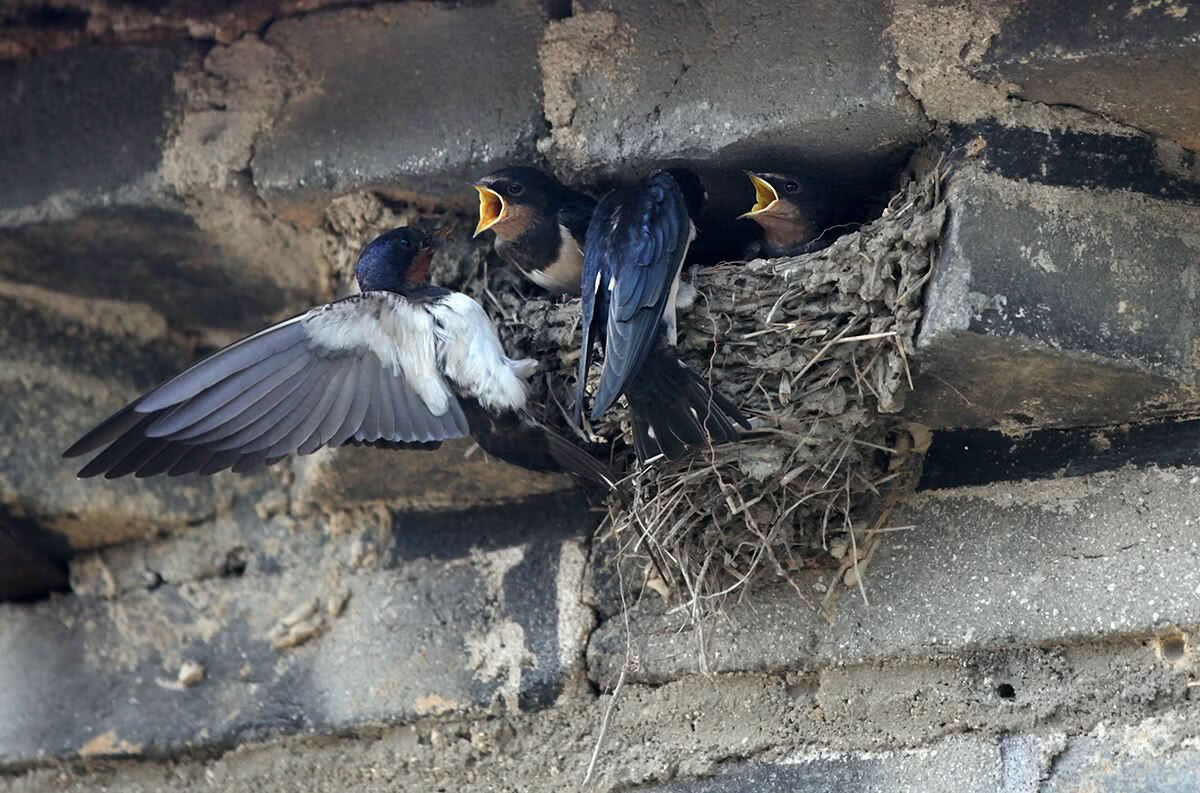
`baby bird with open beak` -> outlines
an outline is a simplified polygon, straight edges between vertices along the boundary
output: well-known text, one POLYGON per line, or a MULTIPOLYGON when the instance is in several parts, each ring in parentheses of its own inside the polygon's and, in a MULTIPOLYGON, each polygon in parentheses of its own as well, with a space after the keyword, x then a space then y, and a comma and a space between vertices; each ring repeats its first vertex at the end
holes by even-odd
POLYGON ((826 247, 832 240, 825 232, 830 227, 831 209, 829 193, 812 180, 779 173, 758 173, 746 172, 755 190, 755 202, 751 209, 739 217, 753 219, 763 230, 763 239, 752 254, 769 258, 807 253, 826 247))
POLYGON ((591 197, 563 185, 553 177, 535 168, 523 166, 502 168, 474 183, 479 195, 479 221, 474 235, 490 230, 496 234, 495 249, 501 258, 518 269, 532 282, 554 294, 579 294, 583 268, 583 251, 586 233, 596 202, 591 197))

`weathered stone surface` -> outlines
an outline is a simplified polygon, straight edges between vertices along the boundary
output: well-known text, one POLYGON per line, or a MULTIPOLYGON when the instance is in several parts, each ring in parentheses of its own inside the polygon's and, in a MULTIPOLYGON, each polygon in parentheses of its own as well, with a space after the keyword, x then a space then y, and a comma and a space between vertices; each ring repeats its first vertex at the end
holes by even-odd
MULTIPOLYGON (((197 112, 187 116, 185 97, 176 82, 201 70, 198 47, 186 44, 166 46, 94 46, 14 64, 0 64, 0 173, 7 175, 0 187, 0 278, 18 284, 37 285, 75 296, 109 298, 141 303, 162 313, 173 326, 248 330, 312 300, 317 280, 310 251, 255 231, 257 207, 227 195, 196 204, 178 191, 185 176, 237 135, 253 137, 253 130, 228 131, 233 114, 208 113, 203 135, 196 132, 197 112), (178 125, 194 144, 185 155, 175 150, 171 168, 164 166, 164 154, 178 125), (223 214, 230 205, 238 207, 235 218, 223 214), (287 268, 276 265, 286 256, 287 268)), ((232 85, 236 57, 210 59, 207 66, 232 85)), ((236 170, 237 162, 222 163, 236 170)))
POLYGON ((106 480, 79 480, 74 476, 85 460, 61 458, 62 452, 78 438, 133 397, 183 368, 197 355, 193 345, 169 333, 165 318, 144 307, 103 300, 75 298, 49 289, 0 283, 0 464, 0 500, 12 515, 64 533, 74 548, 85 549, 181 527, 213 515, 229 498, 221 493, 232 487, 252 486, 258 479, 238 481, 222 475, 215 479, 197 477, 106 480))
MULTIPOLYGON (((726 615, 704 624, 705 660, 712 671, 808 669, 893 658, 922 659, 1001 647, 1063 644, 1092 637, 1146 635, 1175 626, 1200 626, 1200 542, 1196 538, 1196 515, 1200 513, 1200 469, 1126 471, 1058 480, 926 492, 892 517, 893 524, 914 528, 893 534, 875 555, 863 580, 871 606, 865 606, 855 587, 842 591, 832 626, 788 587, 756 596, 752 605, 726 607, 726 615)), ((655 595, 645 594, 642 605, 631 611, 633 678, 652 682, 676 678, 700 669, 699 633, 679 614, 663 616, 655 595)), ((625 624, 620 615, 607 620, 593 636, 589 649, 590 673, 600 681, 612 681, 625 658, 625 624)), ((830 574, 809 573, 796 579, 811 602, 822 596, 814 584, 843 586, 830 581, 830 574)), ((1153 665, 1152 651, 1147 650, 1146 665, 1153 665)))
POLYGON ((1040 793, 1081 793, 1086 790, 1101 793, 1187 793, 1200 788, 1200 748, 1197 744, 1195 723, 1182 714, 1171 714, 1132 725, 1098 730, 1093 734, 1072 740, 1056 758, 1052 773, 1036 791, 1040 793))
MULTIPOLYGON (((1013 144, 1002 136, 994 155, 985 129, 974 143, 983 160, 963 162, 949 180, 950 217, 941 252, 927 290, 925 318, 917 343, 921 380, 909 401, 910 415, 936 428, 1003 426, 1011 428, 1094 425, 1195 411, 1197 404, 1195 263, 1200 255, 1200 241, 1190 231, 1200 219, 1200 207, 1180 201, 1160 201, 1130 191, 1138 189, 1124 178, 1136 170, 1124 164, 1119 173, 1107 170, 1104 158, 1093 160, 1092 176, 1064 164, 1055 174, 1056 187, 1001 175, 1013 144)), ((1064 141, 1041 134, 1046 145, 1056 152, 1064 141)), ((1187 190, 1188 182, 1160 182, 1177 192, 1187 190)))
POLYGON ((138 479, 76 479, 82 461, 62 459, 62 452, 86 431, 120 407, 133 392, 117 397, 106 382, 43 371, 12 371, 0 380, 0 491, 0 498, 14 514, 65 534, 76 549, 86 549, 182 527, 214 515, 227 498, 221 493, 235 483, 228 476, 138 479))
POLYGON ((531 472, 509 465, 484 453, 469 438, 447 443, 439 450, 394 450, 354 447, 323 451, 311 456, 297 459, 294 465, 297 475, 296 498, 338 508, 373 502, 382 502, 419 510, 462 508, 467 505, 507 503, 529 496, 565 491, 575 487, 569 476, 531 472))
POLYGON ((1140 129, 1164 135, 1191 149, 1200 149, 1200 17, 1188 2, 1114 3, 1103 0, 1056 0, 1029 4, 1017 4, 972 72, 986 80, 1014 84, 1010 90, 1022 99, 1054 105, 1061 104, 1082 108, 1140 129))
POLYGON ((160 184, 157 174, 163 143, 174 117, 183 110, 174 85, 175 72, 197 53, 191 45, 90 46, 30 61, 0 64, 0 172, 6 176, 0 184, 0 227, 47 217, 113 200, 132 204, 157 203, 160 184))
POLYGON ((829 793, 944 793, 967 791, 1017 791, 1003 785, 999 746, 993 741, 955 737, 928 748, 875 754, 830 752, 796 754, 779 763, 737 765, 707 779, 642 788, 647 793, 788 793, 805 790, 820 790, 829 793))
POLYGON ((311 221, 330 198, 359 187, 399 196, 426 195, 469 206, 474 195, 465 182, 505 162, 532 158, 535 137, 543 127, 536 49, 546 20, 540 4, 528 0, 509 3, 457 5, 415 2, 309 15, 276 23, 265 39, 286 53, 313 83, 311 89, 295 95, 256 152, 253 163, 255 183, 277 209, 289 217, 311 221))
POLYGON ((823 2, 800 9, 793 4, 768 0, 737 4, 616 3, 609 0, 589 0, 576 4, 576 16, 553 24, 543 47, 542 64, 551 134, 546 150, 552 162, 568 170, 612 173, 674 158, 717 160, 727 167, 777 168, 858 161, 853 171, 868 172, 863 159, 877 158, 910 146, 928 130, 923 115, 896 78, 885 32, 888 4, 823 2))
POLYGON ((592 620, 580 601, 586 557, 582 539, 590 524, 587 511, 546 504, 537 511, 517 507, 489 519, 508 533, 481 537, 479 516, 442 514, 435 521, 438 538, 422 540, 410 519, 397 534, 397 552, 388 556, 374 531, 325 536, 315 525, 276 517, 256 527, 252 508, 215 527, 210 547, 183 537, 176 552, 224 559, 211 574, 183 559, 175 562, 185 573, 171 572, 168 560, 120 549, 76 562, 72 584, 85 596, 59 596, 40 604, 0 608, 0 764, 51 756, 173 753, 189 747, 222 746, 272 734, 300 731, 339 732, 364 724, 413 720, 424 716, 474 713, 494 707, 510 712, 544 706, 580 680, 583 644, 592 620), (130 573, 140 568, 149 574, 139 587, 130 573))

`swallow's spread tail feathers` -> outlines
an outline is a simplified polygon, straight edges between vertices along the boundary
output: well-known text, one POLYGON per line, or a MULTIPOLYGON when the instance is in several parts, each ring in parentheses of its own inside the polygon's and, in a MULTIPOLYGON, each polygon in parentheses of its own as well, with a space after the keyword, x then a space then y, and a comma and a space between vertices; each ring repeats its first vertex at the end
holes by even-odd
POLYGON ((737 441, 741 436, 735 424, 750 430, 749 422, 732 401, 710 386, 666 348, 658 347, 651 355, 625 393, 630 406, 636 452, 642 461, 661 453, 669 459, 678 459, 684 456, 688 446, 693 447, 737 441))

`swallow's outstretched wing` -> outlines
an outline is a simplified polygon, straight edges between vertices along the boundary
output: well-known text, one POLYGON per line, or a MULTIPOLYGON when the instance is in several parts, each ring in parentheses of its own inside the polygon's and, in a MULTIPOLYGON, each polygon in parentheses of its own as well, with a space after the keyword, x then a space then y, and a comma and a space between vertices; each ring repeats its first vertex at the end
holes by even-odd
POLYGON ((98 452, 79 473, 80 477, 198 473, 208 474, 229 468, 241 471, 289 456, 354 442, 435 443, 468 435, 471 429, 458 395, 470 396, 487 410, 523 410, 526 388, 520 376, 533 365, 506 358, 491 324, 478 303, 455 292, 418 302, 390 292, 368 292, 322 306, 273 326, 222 349, 135 400, 81 438, 64 455, 69 457, 98 452))

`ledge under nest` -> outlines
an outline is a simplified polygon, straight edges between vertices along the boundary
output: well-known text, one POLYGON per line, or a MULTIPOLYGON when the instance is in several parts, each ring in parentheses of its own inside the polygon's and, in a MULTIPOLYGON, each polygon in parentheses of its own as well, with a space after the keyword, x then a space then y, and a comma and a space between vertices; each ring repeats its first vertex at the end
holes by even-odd
MULTIPOLYGON (((680 316, 682 358, 740 406, 756 426, 743 442, 703 450, 678 464, 659 459, 637 471, 631 461, 631 438, 625 410, 611 410, 604 422, 590 427, 592 438, 609 442, 617 465, 626 464, 629 505, 612 500, 607 530, 625 560, 641 559, 654 587, 677 594, 700 612, 753 583, 791 579, 790 571, 829 563, 845 547, 853 570, 843 579, 855 584, 871 528, 880 529, 910 454, 889 432, 911 382, 908 361, 926 284, 947 211, 940 192, 940 171, 909 182, 894 196, 881 217, 818 252, 797 257, 723 264, 696 270, 691 277, 699 296, 680 316)), ((546 406, 546 420, 570 432, 567 408, 573 404, 579 345, 579 301, 557 302, 527 297, 497 284, 482 298, 496 319, 509 351, 542 361, 542 379, 535 379, 533 401, 546 406)))

